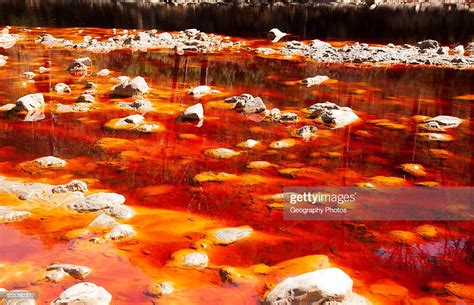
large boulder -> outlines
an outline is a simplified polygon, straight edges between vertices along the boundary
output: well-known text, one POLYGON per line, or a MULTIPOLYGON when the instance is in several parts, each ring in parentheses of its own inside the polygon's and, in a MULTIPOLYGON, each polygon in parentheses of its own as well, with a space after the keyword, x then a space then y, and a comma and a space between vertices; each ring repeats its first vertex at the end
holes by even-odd
POLYGON ((345 272, 337 268, 327 268, 287 278, 275 286, 266 296, 263 305, 287 305, 332 304, 338 304, 335 302, 342 302, 351 296, 352 292, 353 281, 345 272))
POLYGON ((143 77, 138 76, 130 80, 126 80, 113 88, 113 94, 114 96, 123 97, 129 97, 143 95, 147 93, 150 89, 145 80, 143 77))
POLYGON ((42 93, 38 93, 34 94, 31 94, 24 96, 20 98, 16 101, 16 110, 19 111, 26 111, 28 112, 36 110, 41 109, 45 106, 44 97, 42 93))
POLYGON ((59 297, 52 301, 50 305, 109 305, 112 299, 111 294, 106 291, 103 287, 98 286, 92 283, 84 282, 75 285, 67 289, 60 294, 59 297))

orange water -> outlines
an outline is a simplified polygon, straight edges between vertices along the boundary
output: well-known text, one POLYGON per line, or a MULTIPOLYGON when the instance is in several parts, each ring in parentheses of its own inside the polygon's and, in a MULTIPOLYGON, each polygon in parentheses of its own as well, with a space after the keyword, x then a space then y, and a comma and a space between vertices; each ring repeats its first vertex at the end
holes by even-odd
MULTIPOLYGON (((79 40, 78 29, 34 29, 28 34, 15 27, 12 32, 22 33, 23 40, 1 54, 9 56, 8 64, 0 69, 0 100, 3 105, 29 93, 44 92, 48 103, 72 103, 83 87, 78 78, 64 71, 73 58, 91 56, 95 69, 110 68, 112 75, 144 76, 153 92, 147 98, 154 103, 158 112, 146 114, 147 120, 161 123, 166 131, 148 135, 104 130, 101 126, 108 120, 133 114, 113 106, 115 102, 134 99, 111 99, 108 94, 112 85, 108 78, 85 77, 99 85, 95 100, 103 106, 89 113, 55 114, 47 112, 44 120, 29 123, 12 114, 3 114, 0 120, 0 174, 28 181, 40 181, 53 184, 66 183, 73 179, 85 179, 91 189, 105 189, 126 195, 127 203, 138 211, 138 215, 129 221, 139 233, 135 240, 116 244, 94 245, 85 239, 65 240, 60 237, 68 231, 85 227, 94 217, 67 213, 39 211, 29 220, 0 226, 0 262, 11 270, 0 285, 8 289, 21 288, 39 292, 39 304, 47 304, 75 281, 67 280, 57 284, 36 282, 43 267, 55 261, 87 265, 95 270, 86 280, 105 287, 114 297, 114 304, 150 304, 151 299, 143 294, 144 287, 157 280, 172 278, 180 289, 174 294, 157 300, 161 304, 258 304, 264 292, 263 286, 223 284, 216 268, 199 271, 170 269, 165 265, 173 252, 187 247, 209 228, 249 224, 258 232, 256 236, 226 247, 216 247, 208 251, 211 264, 245 267, 261 263, 272 265, 284 260, 311 254, 324 254, 360 282, 355 290, 367 296, 369 285, 383 279, 391 279, 408 288, 412 298, 432 295, 422 288, 430 281, 474 283, 473 222, 435 222, 440 234, 436 240, 410 246, 395 244, 385 237, 390 230, 412 230, 422 222, 366 222, 367 227, 381 237, 372 243, 351 232, 342 222, 304 221, 283 221, 281 211, 268 209, 262 195, 281 193, 284 186, 331 185, 352 185, 374 175, 402 176, 397 169, 398 164, 411 162, 424 164, 429 174, 423 180, 436 181, 445 186, 473 186, 473 116, 472 98, 457 98, 474 93, 474 72, 416 67, 372 67, 319 64, 299 59, 288 60, 259 58, 247 52, 179 56, 167 51, 133 52, 126 50, 103 54, 57 49, 47 49, 32 42, 42 31, 58 37, 79 40), (312 104, 328 100, 356 110, 363 122, 336 130, 320 127, 321 138, 281 151, 259 148, 229 160, 214 160, 203 155, 205 149, 222 147, 235 148, 236 144, 251 138, 265 143, 289 137, 289 132, 302 124, 282 124, 252 121, 232 110, 221 109, 223 97, 249 93, 263 98, 268 108, 297 111, 312 104), (465 120, 460 127, 448 132, 455 138, 452 143, 435 145, 450 151, 453 155, 445 161, 427 155, 427 145, 414 140, 416 126, 411 117, 415 115, 435 116, 440 114, 457 116, 465 120), (209 95, 200 99, 206 110, 204 125, 200 128, 175 119, 183 110, 198 101, 185 93, 188 87, 205 84, 222 91, 222 95, 209 95), (257 160, 266 160, 283 168, 312 166, 320 169, 320 174, 304 178, 289 179, 278 175, 276 169, 256 171, 247 169, 245 164, 257 160), (63 170, 31 175, 16 167, 19 163, 47 155, 53 155, 69 160, 68 166, 63 170), (222 171, 239 175, 256 174, 246 182, 196 185, 191 178, 203 171, 222 171), (327 76, 338 81, 306 89, 290 82, 318 74, 327 76), (96 148, 95 143, 105 137, 128 139, 126 146, 104 152, 96 148), (50 60, 53 71, 37 76, 34 83, 23 86, 21 73, 36 70, 50 60), (364 122, 383 118, 404 125, 404 130, 388 130, 364 122), (48 91, 57 82, 69 83, 73 90, 72 96, 59 96, 48 91), (177 135, 187 133, 198 135, 195 140, 180 140, 177 135), (372 137, 358 137, 358 130, 368 131, 372 137), (328 157, 327 152, 340 153, 335 157, 328 157)), ((110 30, 87 29, 80 35, 111 36, 110 30)), ((2 202, 20 204, 11 195, 2 195, 2 202)), ((265 41, 247 41, 252 46, 262 45, 265 41)))

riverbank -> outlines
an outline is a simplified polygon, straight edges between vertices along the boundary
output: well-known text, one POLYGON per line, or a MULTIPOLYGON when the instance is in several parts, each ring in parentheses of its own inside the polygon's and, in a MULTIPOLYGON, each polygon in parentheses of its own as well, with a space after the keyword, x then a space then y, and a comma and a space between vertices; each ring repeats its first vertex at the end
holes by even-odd
POLYGON ((263 1, 253 2, 229 2, 201 3, 192 1, 192 5, 177 5, 191 2, 147 3, 140 1, 123 2, 111 1, 59 1, 55 0, 35 1, 2 0, 0 4, 0 24, 8 25, 55 27, 88 27, 142 29, 157 29, 165 31, 174 31, 189 28, 197 28, 206 32, 250 38, 264 37, 271 28, 278 28, 283 31, 294 35, 297 40, 315 39, 354 40, 362 42, 397 43, 413 43, 426 39, 434 39, 444 44, 470 43, 474 36, 474 16, 473 5, 461 1, 451 4, 385 4, 371 5, 367 4, 301 3, 297 2, 291 3, 263 1))

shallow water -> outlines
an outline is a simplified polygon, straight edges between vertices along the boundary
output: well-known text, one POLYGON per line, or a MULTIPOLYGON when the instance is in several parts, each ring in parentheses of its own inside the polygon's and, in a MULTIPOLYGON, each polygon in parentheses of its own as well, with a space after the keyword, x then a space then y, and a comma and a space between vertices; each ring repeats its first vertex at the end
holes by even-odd
MULTIPOLYGON (((95 217, 39 210, 30 220, 0 226, 0 263, 13 271, 0 275, 1 285, 8 289, 23 288, 39 292, 39 304, 47 304, 75 281, 69 280, 56 284, 42 282, 31 284, 39 277, 38 270, 56 260, 90 266, 94 271, 88 280, 104 287, 114 296, 114 304, 149 304, 152 300, 143 294, 144 287, 159 279, 172 279, 179 288, 176 293, 159 299, 159 304, 259 304, 264 289, 259 285, 223 285, 217 269, 210 268, 204 271, 176 270, 165 266, 171 254, 190 245, 211 227, 250 225, 257 233, 252 238, 224 247, 216 247, 207 251, 213 266, 246 267, 262 263, 269 265, 305 255, 324 254, 357 280, 356 291, 378 304, 388 304, 369 293, 369 285, 388 278, 409 289, 410 298, 434 296, 423 287, 433 281, 474 284, 472 222, 438 222, 439 235, 435 241, 422 240, 412 245, 394 243, 386 237, 390 230, 412 230, 423 222, 365 222, 366 227, 376 236, 375 242, 348 229, 344 222, 284 221, 280 210, 269 209, 261 196, 281 193, 284 186, 351 185, 375 176, 405 176, 396 168, 403 163, 422 163, 429 174, 421 179, 405 177, 410 185, 422 181, 435 181, 444 186, 473 186, 473 113, 474 71, 419 67, 377 67, 320 64, 308 61, 261 58, 248 53, 188 54, 181 56, 165 51, 133 52, 125 50, 104 54, 58 49, 47 49, 32 42, 42 31, 59 37, 79 39, 78 29, 34 29, 12 48, 0 52, 9 57, 8 64, 0 69, 0 101, 5 105, 28 93, 44 92, 48 105, 72 103, 82 90, 84 79, 98 83, 97 101, 102 108, 86 113, 58 114, 47 112, 44 120, 29 122, 14 114, 2 114, 0 121, 0 174, 25 180, 59 184, 75 179, 87 181, 91 189, 105 189, 126 195, 127 203, 138 211, 137 216, 128 221, 139 232, 135 240, 116 244, 94 245, 83 239, 65 240, 61 238, 67 231, 84 227, 95 217), (273 141, 290 137, 290 132, 304 123, 286 124, 254 121, 222 106, 224 98, 246 92, 262 97, 268 108, 297 111, 318 102, 330 101, 352 108, 362 118, 361 122, 334 130, 319 125, 319 137, 286 150, 272 150, 265 147, 273 141), (115 106, 116 102, 134 100, 109 98, 112 77, 142 75, 153 90, 147 97, 158 111, 145 114, 146 119, 162 124, 165 130, 154 134, 108 131, 101 126, 109 120, 133 113, 115 106), (417 141, 414 115, 436 116, 441 114, 456 116, 464 120, 460 127, 447 131, 454 139, 451 143, 429 144, 417 141), (198 99, 205 106, 205 119, 202 127, 175 119, 185 108, 199 101, 187 94, 187 88, 206 84, 223 92, 198 99), (50 154, 68 160, 66 169, 31 174, 23 171, 17 164, 50 154), (265 145, 228 160, 215 160, 204 155, 203 150, 221 147, 236 149, 235 145, 250 138, 261 141, 265 145), (73 58, 90 56, 96 71, 106 67, 113 72, 109 77, 86 76, 83 80, 64 71, 73 58), (249 170, 246 163, 263 159, 284 168, 315 167, 318 174, 291 179, 278 175, 277 169, 249 170), (196 185, 191 178, 204 171, 223 171, 244 177, 243 181, 196 185), (129 140, 125 146, 100 151, 94 144, 104 136, 129 140), (328 76, 335 81, 308 88, 293 82, 316 74, 328 76), (34 84, 21 79, 22 72, 36 70, 47 61, 51 61, 52 72, 36 76, 34 84), (49 92, 49 88, 59 82, 70 84, 74 94, 61 96, 49 92), (446 160, 429 154, 428 148, 442 148, 452 153, 446 160), (386 119, 395 124, 395 128, 380 127, 367 122, 375 119, 386 119), (196 134, 194 139, 180 139, 179 134, 196 134)), ((81 35, 112 35, 108 29, 86 29, 81 35)), ((18 204, 19 200, 2 194, 2 200, 18 204)), ((256 46, 268 42, 257 40, 247 42, 256 46)), ((440 303, 448 301, 438 296, 440 303)))

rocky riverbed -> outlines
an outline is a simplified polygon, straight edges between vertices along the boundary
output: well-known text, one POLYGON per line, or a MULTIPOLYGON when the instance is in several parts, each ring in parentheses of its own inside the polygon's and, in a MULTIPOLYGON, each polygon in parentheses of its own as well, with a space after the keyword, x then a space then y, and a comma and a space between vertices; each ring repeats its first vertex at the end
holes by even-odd
MULTIPOLYGON (((288 221, 283 218, 284 187, 312 185, 355 186, 363 193, 388 186, 431 189, 441 186, 472 186, 470 167, 472 160, 472 50, 469 44, 444 46, 433 40, 421 41, 415 45, 367 44, 344 41, 296 41, 282 31, 272 31, 273 37, 253 40, 212 34, 193 29, 176 32, 64 28, 4 28, 0 42, 0 125, 2 145, 0 149, 0 294, 8 304, 18 303, 20 293, 35 292, 37 300, 29 299, 29 304, 307 304, 449 304, 473 302, 472 221, 288 221)), ((450 215, 458 216, 471 211, 459 203, 445 203, 450 215)))

